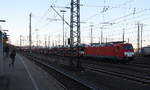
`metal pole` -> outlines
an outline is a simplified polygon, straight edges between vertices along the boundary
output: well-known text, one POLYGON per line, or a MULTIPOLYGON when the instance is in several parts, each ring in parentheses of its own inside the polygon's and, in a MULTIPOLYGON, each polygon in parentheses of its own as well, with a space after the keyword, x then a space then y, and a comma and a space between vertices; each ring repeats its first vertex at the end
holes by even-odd
POLYGON ((106 37, 106 45, 107 43, 107 35, 106 37))
POLYGON ((45 35, 45 48, 47 48, 47 35, 45 35))
POLYGON ((50 34, 48 37, 48 48, 50 48, 50 42, 51 44, 50 39, 50 34))
POLYGON ((67 11, 64 10, 59 11, 62 12, 63 16, 62 15, 63 23, 63 27, 62 25, 63 29, 63 47, 64 45, 64 24, 65 22, 64 17, 64 13, 67 11))
POLYGON ((30 12, 29 17, 29 48, 31 53, 32 41, 32 40, 31 37, 32 39, 31 32, 31 18, 32 14, 30 12))
POLYGON ((129 37, 128 39, 128 44, 129 42, 129 37))
POLYGON ((67 32, 65 32, 65 47, 67 44, 67 39, 66 41, 67 37, 67 32))
POLYGON ((142 37, 143 34, 143 24, 141 24, 141 47, 142 49, 143 40, 142 42, 143 38, 142 39, 143 35, 142 37))
POLYGON ((138 22, 138 26, 137 39, 137 48, 139 54, 139 48, 140 44, 139 46, 140 42, 140 24, 138 22))
POLYGON ((59 36, 58 40, 58 44, 60 47, 60 33, 59 35, 58 38, 59 36))
POLYGON ((99 38, 99 45, 100 43, 100 36, 99 38))
POLYGON ((91 47, 93 42, 93 36, 92 38, 93 31, 91 27, 91 47))
POLYGON ((38 29, 34 30, 36 31, 36 47, 38 47, 38 29))
POLYGON ((91 47, 93 43, 93 27, 92 29, 93 25, 90 25, 91 29, 91 47))
POLYGON ((20 49, 22 46, 22 35, 20 35, 20 49))
POLYGON ((125 41, 124 38, 125 29, 123 27, 123 37, 122 35, 123 41, 125 41))
POLYGON ((54 40, 52 40, 52 47, 54 47, 54 40))
POLYGON ((64 46, 64 11, 63 13, 63 48, 64 46))
POLYGON ((101 45, 103 42, 103 28, 101 26, 101 45))

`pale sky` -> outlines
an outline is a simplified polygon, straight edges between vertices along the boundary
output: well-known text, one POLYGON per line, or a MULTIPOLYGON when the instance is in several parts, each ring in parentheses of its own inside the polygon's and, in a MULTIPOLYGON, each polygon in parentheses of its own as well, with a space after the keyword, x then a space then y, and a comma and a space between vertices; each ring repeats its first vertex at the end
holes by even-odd
MULTIPOLYGON (((107 37, 107 41, 117 41, 122 40, 122 37, 123 27, 125 31, 125 40, 130 42, 131 43, 136 47, 137 39, 137 23, 144 24, 143 27, 143 46, 150 45, 150 36, 149 38, 150 32, 150 22, 149 24, 150 16, 150 7, 149 5, 150 1, 148 0, 81 0, 81 22, 85 22, 81 24, 81 37, 82 43, 90 43, 90 37, 89 39, 90 29, 90 25, 92 24, 94 25, 93 30, 93 42, 99 42, 99 39, 101 35, 101 31, 100 27, 102 27, 103 25, 103 41, 106 41, 106 37, 107 37), (104 6, 108 8, 107 12, 102 12, 104 8, 104 6), (104 22, 111 23, 113 23, 113 25, 108 24, 104 26, 104 22)), ((11 44, 12 43, 16 45, 19 45, 19 38, 22 34, 24 41, 23 45, 27 45, 28 44, 27 39, 29 28, 29 13, 32 12, 32 29, 33 43, 35 46, 37 32, 34 30, 38 29, 39 40, 43 43, 45 38, 48 40, 48 36, 50 36, 50 40, 51 42, 55 42, 57 44, 62 44, 62 21, 58 15, 49 7, 54 4, 57 8, 55 8, 61 15, 63 14, 59 11, 63 9, 64 9, 68 12, 65 13, 65 20, 69 22, 70 24, 70 10, 68 10, 64 8, 58 8, 59 7, 63 7, 70 6, 70 0, 1 0, 0 3, 0 19, 3 19, 7 21, 4 23, 1 22, 0 24, 3 29, 7 29, 9 30, 8 34, 10 35, 11 44), (48 18, 53 19, 59 19, 56 21, 48 20, 48 18)), ((68 38, 69 36, 69 28, 66 24, 65 27, 65 31, 68 38)))

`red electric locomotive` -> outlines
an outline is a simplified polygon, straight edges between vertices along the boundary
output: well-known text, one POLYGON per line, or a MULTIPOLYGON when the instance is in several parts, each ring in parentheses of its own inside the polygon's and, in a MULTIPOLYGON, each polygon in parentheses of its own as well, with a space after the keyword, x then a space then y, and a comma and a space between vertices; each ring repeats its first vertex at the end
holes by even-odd
POLYGON ((84 54, 85 57, 95 57, 108 58, 112 59, 115 58, 113 59, 124 60, 128 60, 126 59, 130 60, 134 58, 134 50, 132 46, 133 45, 129 43, 119 42, 112 42, 108 43, 102 44, 98 46, 91 46, 85 47, 84 54))

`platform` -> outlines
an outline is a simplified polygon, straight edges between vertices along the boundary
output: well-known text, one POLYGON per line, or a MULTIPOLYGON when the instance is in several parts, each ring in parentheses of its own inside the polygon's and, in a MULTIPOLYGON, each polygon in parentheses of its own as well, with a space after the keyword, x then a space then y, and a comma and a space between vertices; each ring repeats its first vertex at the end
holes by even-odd
POLYGON ((9 63, 11 62, 10 58, 3 58, 3 57, 2 53, 0 56, 0 60, 3 60, 3 67, 0 69, 3 69, 3 75, 0 76, 0 90, 64 90, 63 85, 62 85, 54 78, 46 72, 34 64, 30 61, 18 54, 17 54, 15 63, 14 67, 9 67, 9 63))

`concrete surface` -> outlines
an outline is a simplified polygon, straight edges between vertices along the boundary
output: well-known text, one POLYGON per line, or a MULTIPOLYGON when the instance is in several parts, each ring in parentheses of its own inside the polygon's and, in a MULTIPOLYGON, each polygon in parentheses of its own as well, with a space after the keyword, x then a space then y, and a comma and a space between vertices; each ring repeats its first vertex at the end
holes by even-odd
POLYGON ((3 60, 3 67, 4 75, 0 77, 0 90, 64 90, 63 85, 62 85, 54 78, 46 72, 34 64, 30 61, 28 60, 24 57, 17 54, 15 63, 14 67, 10 66, 9 65, 10 61, 11 63, 11 59, 9 58, 3 58, 1 54, 0 59, 1 60, 3 60))

